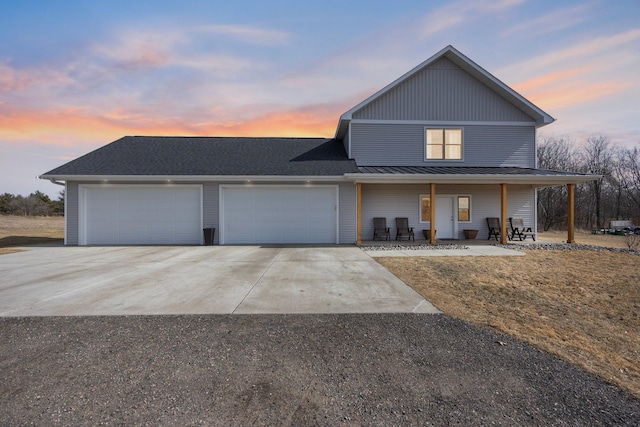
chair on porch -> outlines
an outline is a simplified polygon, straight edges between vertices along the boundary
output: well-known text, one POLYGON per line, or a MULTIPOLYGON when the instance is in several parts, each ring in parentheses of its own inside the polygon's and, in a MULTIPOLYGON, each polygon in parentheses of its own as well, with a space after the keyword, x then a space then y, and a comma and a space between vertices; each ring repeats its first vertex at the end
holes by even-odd
POLYGON ((532 230, 532 227, 525 227, 524 222, 522 218, 509 218, 511 229, 512 230, 510 238, 512 240, 517 236, 520 241, 526 240, 526 237, 530 236, 534 242, 535 240, 535 234, 532 230))
POLYGON ((397 231, 396 236, 396 240, 402 240, 403 238, 407 238, 407 240, 413 239, 415 242, 415 239, 413 227, 409 227, 408 222, 408 218, 401 218, 395 217, 397 231))
POLYGON ((386 225, 386 218, 377 217, 373 218, 374 224, 374 229, 373 240, 378 240, 382 238, 385 240, 390 240, 390 229, 386 225))
POLYGON ((500 218, 491 217, 487 217, 486 219, 488 228, 489 230, 488 240, 490 240, 492 236, 495 237, 496 241, 500 241, 500 231, 501 229, 500 218))

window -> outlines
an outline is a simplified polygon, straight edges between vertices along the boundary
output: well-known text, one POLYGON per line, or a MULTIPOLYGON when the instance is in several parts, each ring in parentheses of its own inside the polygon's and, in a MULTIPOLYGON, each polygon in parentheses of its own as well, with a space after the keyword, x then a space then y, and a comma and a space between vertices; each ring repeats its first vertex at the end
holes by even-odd
POLYGON ((426 160, 462 160, 462 129, 426 129, 426 160))
POLYGON ((420 221, 423 222, 430 222, 430 217, 431 205, 430 196, 422 196, 421 194, 420 199, 420 221))
POLYGON ((468 222, 471 221, 470 212, 470 196, 458 196, 458 221, 464 221, 468 222))

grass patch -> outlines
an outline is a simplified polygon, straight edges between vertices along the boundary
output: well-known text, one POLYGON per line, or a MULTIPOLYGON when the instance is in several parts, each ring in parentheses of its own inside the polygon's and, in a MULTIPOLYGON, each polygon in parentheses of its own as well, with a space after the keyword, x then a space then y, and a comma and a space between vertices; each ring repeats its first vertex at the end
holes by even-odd
POLYGON ((640 398, 640 274, 640 257, 631 254, 588 251, 527 251, 524 257, 476 257, 378 258, 376 260, 448 315, 478 324, 490 326, 537 346, 611 382, 640 398))
MULTIPOLYGON (((64 239, 64 217, 26 217, 20 216, 2 215, 0 218, 0 248, 7 248, 39 244, 49 244, 62 243, 64 239)), ((0 254, 9 252, 0 250, 0 254)))

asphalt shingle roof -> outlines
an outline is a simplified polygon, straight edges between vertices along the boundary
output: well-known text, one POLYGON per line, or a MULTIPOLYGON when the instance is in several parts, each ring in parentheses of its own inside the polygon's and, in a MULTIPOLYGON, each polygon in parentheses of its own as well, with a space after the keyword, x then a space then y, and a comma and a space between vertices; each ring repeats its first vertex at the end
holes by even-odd
POLYGON ((316 138, 252 138, 230 137, 174 137, 126 136, 48 172, 44 176, 81 175, 151 175, 191 175, 202 176, 207 175, 340 176, 346 173, 358 173, 356 162, 348 158, 341 140, 316 138))

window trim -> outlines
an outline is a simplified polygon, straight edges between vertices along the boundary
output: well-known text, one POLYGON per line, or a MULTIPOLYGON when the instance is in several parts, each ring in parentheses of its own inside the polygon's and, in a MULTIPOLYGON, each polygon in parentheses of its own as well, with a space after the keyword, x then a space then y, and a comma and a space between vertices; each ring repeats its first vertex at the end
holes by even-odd
MULTIPOLYGON (((464 162, 464 150, 465 144, 464 139, 464 127, 460 126, 424 126, 423 133, 423 139, 424 161, 427 162, 464 162), (461 134, 461 157, 458 159, 454 159, 438 158, 436 159, 428 158, 427 151, 427 130, 442 130, 443 134, 443 141, 444 139, 444 130, 460 130, 461 134)), ((443 149, 446 145, 446 143, 443 143, 443 149)), ((445 152, 443 151, 443 157, 445 152)))
POLYGON ((456 218, 458 223, 471 223, 473 219, 472 214, 473 211, 472 206, 472 198, 470 194, 460 194, 456 196, 456 218), (464 221, 459 219, 460 207, 459 199, 461 198, 464 197, 468 198, 469 202, 469 219, 468 221, 464 221))
MULTIPOLYGON (((430 224, 430 220, 428 221, 423 221, 422 218, 422 201, 423 197, 429 198, 430 200, 430 194, 419 194, 418 201, 418 208, 419 210, 418 215, 419 219, 419 223, 424 224, 430 224)), ((431 207, 431 202, 430 204, 430 209, 431 207)))

